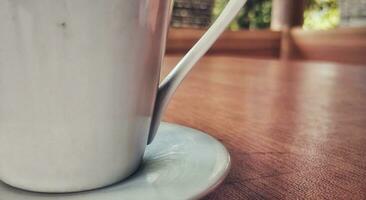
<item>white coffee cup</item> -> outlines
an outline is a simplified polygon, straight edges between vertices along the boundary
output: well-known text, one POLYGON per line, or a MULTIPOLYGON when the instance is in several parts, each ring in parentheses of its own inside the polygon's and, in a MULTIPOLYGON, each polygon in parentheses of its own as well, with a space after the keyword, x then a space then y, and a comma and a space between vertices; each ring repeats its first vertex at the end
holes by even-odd
POLYGON ((172 0, 0 0, 0 177, 3 182, 16 187, 32 191, 45 192, 70 192, 88 190, 105 186, 124 179, 137 169, 143 156, 146 145, 151 142, 159 124, 160 119, 168 101, 183 78, 197 61, 209 48, 244 4, 246 0, 231 0, 221 15, 202 38, 158 87, 160 67, 165 48, 165 43, 172 4, 172 0))

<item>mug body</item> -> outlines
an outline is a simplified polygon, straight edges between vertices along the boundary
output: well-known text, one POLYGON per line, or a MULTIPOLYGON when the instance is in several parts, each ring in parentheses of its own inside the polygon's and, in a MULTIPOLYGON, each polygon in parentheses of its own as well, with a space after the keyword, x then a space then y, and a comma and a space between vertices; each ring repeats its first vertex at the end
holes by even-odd
POLYGON ((142 158, 146 145, 159 78, 160 66, 163 55, 171 5, 171 0, 0 0, 0 177, 3 182, 27 190, 43 192, 70 192, 87 190, 105 186, 124 179, 136 170, 142 158))

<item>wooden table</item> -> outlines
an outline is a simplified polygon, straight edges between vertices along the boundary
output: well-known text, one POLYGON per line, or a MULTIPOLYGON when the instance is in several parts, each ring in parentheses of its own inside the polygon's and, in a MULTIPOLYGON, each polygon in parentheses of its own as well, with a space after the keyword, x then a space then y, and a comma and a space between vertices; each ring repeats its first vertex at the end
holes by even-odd
MULTIPOLYGON (((366 66, 357 66, 320 62, 287 62, 258 60, 229 57, 205 57, 194 69, 178 90, 167 110, 165 121, 177 123, 198 129, 213 135, 227 147, 232 157, 232 169, 224 183, 204 199, 336 199, 366 199, 366 66)), ((162 75, 165 75, 178 60, 178 57, 167 57, 162 75)))

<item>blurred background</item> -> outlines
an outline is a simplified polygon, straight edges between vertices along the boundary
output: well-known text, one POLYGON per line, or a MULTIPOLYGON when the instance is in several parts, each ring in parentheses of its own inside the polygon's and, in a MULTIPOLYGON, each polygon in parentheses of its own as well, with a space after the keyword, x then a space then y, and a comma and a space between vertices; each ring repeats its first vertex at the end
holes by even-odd
MULTIPOLYGON (((216 54, 274 59, 304 59, 354 63, 366 63, 363 53, 366 52, 366 0, 248 0, 246 4, 236 18, 230 25, 228 29, 210 51, 208 55, 216 54)), ((193 45, 222 11, 228 0, 175 0, 167 48, 167 54, 184 54, 193 45)))

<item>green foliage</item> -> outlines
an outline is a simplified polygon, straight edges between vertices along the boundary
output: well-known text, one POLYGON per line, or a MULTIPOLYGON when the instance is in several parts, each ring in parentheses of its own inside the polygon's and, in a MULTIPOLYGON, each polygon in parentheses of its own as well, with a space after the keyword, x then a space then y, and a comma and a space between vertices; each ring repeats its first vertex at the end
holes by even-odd
MULTIPOLYGON (((262 29, 269 28, 271 21, 272 0, 248 0, 244 7, 230 25, 230 30, 249 29, 262 29)), ((216 19, 223 9, 228 1, 229 0, 215 0, 215 4, 213 10, 213 18, 216 19)))
POLYGON ((339 9, 338 2, 337 0, 308 0, 307 2, 307 6, 304 15, 304 26, 303 24, 304 29, 321 30, 329 29, 334 28, 339 24, 340 18, 340 13, 339 9))

